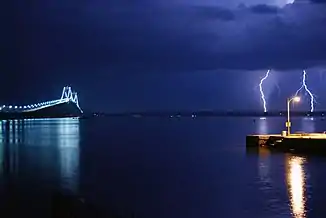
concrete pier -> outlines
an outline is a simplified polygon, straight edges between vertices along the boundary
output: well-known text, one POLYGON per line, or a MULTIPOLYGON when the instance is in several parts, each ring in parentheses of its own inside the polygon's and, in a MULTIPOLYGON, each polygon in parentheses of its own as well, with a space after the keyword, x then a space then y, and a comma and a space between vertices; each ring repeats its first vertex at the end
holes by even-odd
POLYGON ((305 152, 322 153, 326 154, 326 133, 297 133, 293 134, 287 135, 282 134, 262 135, 248 135, 246 138, 246 146, 251 148, 256 147, 266 147, 270 148, 284 151, 305 152))

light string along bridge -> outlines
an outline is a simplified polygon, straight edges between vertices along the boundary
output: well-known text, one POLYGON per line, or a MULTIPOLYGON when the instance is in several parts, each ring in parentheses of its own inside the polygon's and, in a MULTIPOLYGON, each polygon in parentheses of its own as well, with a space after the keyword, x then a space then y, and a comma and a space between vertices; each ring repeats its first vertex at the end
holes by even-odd
POLYGON ((60 99, 52 100, 34 104, 24 105, 19 105, 21 106, 15 105, 4 105, 0 106, 0 112, 31 112, 40 110, 46 108, 55 106, 60 104, 69 103, 74 103, 80 111, 82 114, 83 112, 79 104, 77 92, 73 92, 72 88, 69 86, 67 86, 63 88, 62 94, 60 99))

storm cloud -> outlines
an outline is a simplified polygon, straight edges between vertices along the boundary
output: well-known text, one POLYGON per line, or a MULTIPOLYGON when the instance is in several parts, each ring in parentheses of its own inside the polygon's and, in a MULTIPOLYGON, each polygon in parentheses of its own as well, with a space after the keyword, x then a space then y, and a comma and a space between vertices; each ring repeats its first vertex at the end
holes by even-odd
POLYGON ((30 6, 25 8, 16 9, 16 15, 13 19, 13 24, 23 26, 19 33, 25 37, 17 41, 24 53, 31 53, 29 60, 25 60, 28 64, 42 62, 43 67, 56 66, 111 68, 116 70, 153 71, 177 71, 223 69, 247 69, 251 70, 271 67, 275 68, 284 69, 311 67, 325 64, 326 50, 326 6, 322 4, 316 4, 325 1, 298 1, 293 4, 286 5, 286 1, 246 1, 246 5, 238 1, 220 1, 217 5, 216 1, 150 1, 146 0, 140 1, 107 1, 96 0, 88 3, 83 3, 71 1, 59 1, 30 6))

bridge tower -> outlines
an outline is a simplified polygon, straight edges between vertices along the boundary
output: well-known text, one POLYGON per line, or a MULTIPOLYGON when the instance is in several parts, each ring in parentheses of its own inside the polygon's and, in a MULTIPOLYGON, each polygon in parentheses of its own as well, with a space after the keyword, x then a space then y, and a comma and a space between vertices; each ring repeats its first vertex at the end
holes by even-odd
POLYGON ((63 100, 75 103, 79 110, 83 113, 83 112, 79 105, 78 97, 77 92, 73 92, 71 87, 69 86, 67 86, 63 88, 62 95, 60 100, 63 100))
POLYGON ((72 91, 71 87, 67 86, 63 88, 61 99, 62 100, 66 99, 70 99, 72 92, 72 91))

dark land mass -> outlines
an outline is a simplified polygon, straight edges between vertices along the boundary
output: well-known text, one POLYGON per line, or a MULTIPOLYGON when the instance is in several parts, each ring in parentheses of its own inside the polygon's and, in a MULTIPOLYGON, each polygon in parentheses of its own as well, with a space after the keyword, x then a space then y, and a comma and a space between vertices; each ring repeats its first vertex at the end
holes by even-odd
MULTIPOLYGON (((106 113, 104 112, 91 112, 81 113, 75 104, 71 103, 62 104, 32 112, 0 112, 0 120, 19 119, 42 118, 54 118, 75 117, 79 117, 85 119, 95 117, 287 117, 287 111, 274 111, 263 113, 265 112, 251 111, 211 111, 207 110, 199 111, 159 111, 137 112, 106 113)), ((323 117, 326 115, 326 111, 317 111, 313 112, 301 111, 291 111, 291 117, 323 117)))
MULTIPOLYGON (((91 113, 84 116, 89 117, 122 116, 143 117, 155 116, 153 117, 287 117, 287 111, 274 111, 263 113, 265 112, 249 111, 178 111, 172 112, 174 111, 169 111, 163 112, 157 111, 155 112, 134 112, 112 113, 91 113)), ((313 112, 301 111, 291 111, 290 114, 291 117, 325 117, 326 111, 317 111, 313 112)))

